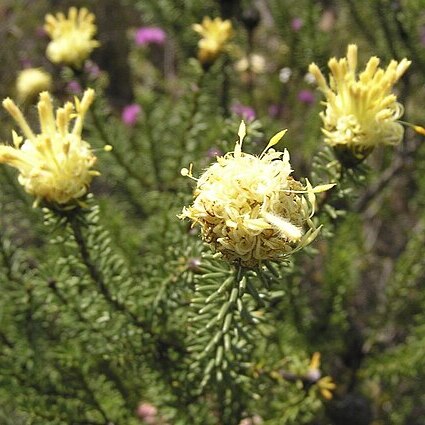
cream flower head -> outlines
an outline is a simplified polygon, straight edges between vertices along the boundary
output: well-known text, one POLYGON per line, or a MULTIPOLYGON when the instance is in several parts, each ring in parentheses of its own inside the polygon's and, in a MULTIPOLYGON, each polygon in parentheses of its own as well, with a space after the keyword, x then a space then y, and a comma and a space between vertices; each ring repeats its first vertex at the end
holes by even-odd
POLYGON ((397 98, 391 91, 395 83, 400 79, 411 63, 406 59, 402 59, 399 63, 393 59, 386 69, 379 68, 380 59, 376 57, 370 58, 364 71, 357 75, 357 46, 353 44, 348 46, 346 57, 338 60, 334 58, 330 59, 328 65, 331 71, 328 85, 323 75, 316 64, 312 63, 309 68, 309 72, 314 75, 320 90, 324 93, 326 110, 320 114, 324 124, 323 131, 325 138, 325 142, 338 150, 348 150, 360 161, 372 151, 374 147, 380 144, 393 145, 398 144, 402 139, 404 132, 403 126, 397 120, 403 115, 403 106, 397 102, 397 98))
POLYGON ((29 68, 23 70, 19 72, 16 82, 16 88, 18 99, 24 102, 34 99, 40 92, 50 90, 52 85, 52 78, 50 74, 40 68, 29 68))
POLYGON ((93 176, 100 174, 91 169, 96 160, 89 144, 81 139, 82 128, 84 117, 94 98, 94 91, 90 88, 84 93, 82 100, 75 99, 75 104, 69 102, 57 110, 55 118, 53 111, 52 101, 48 92, 41 92, 38 104, 38 110, 41 130, 39 134, 34 134, 16 104, 9 97, 3 101, 3 105, 20 127, 24 137, 19 136, 14 130, 12 133, 14 146, 0 146, 0 162, 10 165, 18 169, 20 173, 18 179, 28 193, 36 197, 35 206, 41 200, 62 205, 71 205, 85 194, 93 176), (71 119, 75 119, 72 130, 69 129, 71 119))
POLYGON ((97 29, 94 23, 95 16, 85 8, 78 9, 74 7, 70 7, 68 14, 68 19, 63 13, 59 13, 55 16, 48 14, 45 18, 45 23, 44 28, 52 40, 48 45, 46 52, 47 57, 54 63, 61 63, 79 68, 88 57, 94 49, 99 46, 99 42, 93 39, 97 29))
MULTIPOLYGON (((258 157, 242 152, 242 144, 245 133, 245 125, 242 121, 239 131, 239 140, 236 144, 234 151, 217 158, 217 162, 210 166, 197 181, 193 205, 184 208, 180 218, 189 218, 195 224, 200 224, 203 239, 221 253, 225 259, 231 262, 237 262, 246 267, 256 267, 264 260, 278 260, 300 249, 310 243, 319 232, 311 219, 315 202, 314 193, 328 189, 334 185, 329 185, 312 188, 308 181, 306 187, 291 177, 291 169, 288 151, 279 152, 271 148, 283 137, 285 131, 280 132, 272 138, 263 153, 258 157)), ((183 169, 182 174, 193 178, 190 170, 183 169)))
POLYGON ((213 20, 208 17, 204 17, 202 23, 203 24, 193 24, 193 30, 202 36, 198 43, 198 59, 202 64, 207 66, 212 64, 216 60, 220 53, 224 51, 227 42, 233 34, 232 25, 230 20, 223 20, 218 17, 213 20))
POLYGON ((241 72, 246 72, 250 70, 255 74, 263 74, 266 70, 266 61, 263 55, 255 54, 251 54, 242 58, 236 62, 235 67, 236 71, 241 72))

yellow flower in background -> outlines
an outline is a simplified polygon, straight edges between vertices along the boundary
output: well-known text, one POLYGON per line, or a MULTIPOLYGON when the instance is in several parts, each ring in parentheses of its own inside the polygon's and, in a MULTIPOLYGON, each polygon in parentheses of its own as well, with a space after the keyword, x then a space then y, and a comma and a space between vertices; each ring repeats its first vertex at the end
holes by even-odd
POLYGON ((317 352, 315 352, 312 357, 306 376, 307 379, 312 382, 316 385, 321 395, 327 400, 332 399, 333 395, 332 391, 335 390, 336 386, 331 377, 329 376, 322 377, 322 373, 320 369, 320 359, 321 355, 317 352))
POLYGON ((263 55, 256 54, 252 54, 247 57, 244 57, 235 63, 235 67, 236 71, 241 72, 245 72, 249 71, 249 70, 255 74, 263 74, 266 70, 266 61, 263 55))
POLYGON ((93 39, 97 29, 94 23, 95 16, 85 8, 78 9, 74 7, 70 7, 67 18, 63 13, 59 13, 55 16, 48 14, 45 19, 45 23, 44 28, 52 40, 48 45, 46 52, 47 57, 54 63, 61 63, 76 67, 80 67, 82 63, 86 60, 93 50, 95 48, 99 46, 99 42, 93 39))
POLYGON ((231 21, 229 20, 223 20, 218 17, 213 20, 208 17, 204 17, 202 24, 194 24, 192 29, 202 36, 198 43, 198 60, 204 65, 211 65, 225 49, 228 41, 233 33, 231 21))
POLYGON ((38 104, 38 109, 41 133, 36 134, 32 131, 20 110, 10 98, 4 100, 3 105, 19 126, 24 137, 18 135, 14 130, 12 133, 14 146, 0 146, 0 163, 4 163, 19 169, 18 180, 28 193, 36 197, 35 206, 42 200, 63 205, 71 203, 86 194, 89 185, 93 177, 100 174, 91 169, 96 160, 89 144, 81 138, 84 117, 94 98, 94 90, 87 89, 81 101, 75 97, 75 104, 68 102, 54 114, 52 102, 48 92, 41 92, 38 104), (71 120, 74 120, 72 129, 69 128, 71 120))
MULTIPOLYGON (((242 152, 242 144, 245 133, 245 125, 242 121, 239 131, 239 140, 236 144, 234 151, 217 158, 217 162, 210 166, 197 181, 193 205, 184 208, 180 218, 189 218, 196 225, 200 225, 203 239, 221 253, 225 259, 231 262, 238 262, 245 267, 254 267, 260 264, 262 260, 277 260, 302 248, 314 240, 320 229, 316 227, 311 219, 315 201, 314 193, 331 188, 333 184, 314 188, 307 182, 307 188, 290 176, 292 171, 287 150, 280 152, 271 148, 283 137, 285 131, 280 132, 271 139, 267 147, 259 157, 242 152)), ((191 170, 183 169, 182 174, 192 176, 191 170)))
POLYGON ((335 384, 330 376, 326 376, 322 378, 317 382, 317 386, 322 397, 326 399, 327 400, 331 400, 333 397, 333 392, 336 388, 336 384, 335 384))
POLYGON ((16 82, 16 87, 17 95, 20 101, 24 102, 29 101, 33 99, 41 92, 50 90, 52 86, 52 78, 50 74, 40 68, 29 68, 23 70, 19 72, 16 82))
POLYGON ((377 145, 394 145, 401 142, 404 132, 403 126, 397 120, 403 115, 403 106, 398 102, 395 94, 391 93, 393 87, 412 63, 405 58, 399 62, 392 60, 386 69, 379 68, 380 59, 376 57, 371 57, 362 73, 357 74, 357 45, 349 45, 346 57, 341 59, 332 58, 328 63, 331 73, 328 85, 323 75, 316 64, 312 63, 309 68, 309 72, 315 76, 319 88, 326 96, 325 111, 320 114, 324 124, 323 129, 326 143, 338 149, 347 149, 360 160, 364 159, 377 145))

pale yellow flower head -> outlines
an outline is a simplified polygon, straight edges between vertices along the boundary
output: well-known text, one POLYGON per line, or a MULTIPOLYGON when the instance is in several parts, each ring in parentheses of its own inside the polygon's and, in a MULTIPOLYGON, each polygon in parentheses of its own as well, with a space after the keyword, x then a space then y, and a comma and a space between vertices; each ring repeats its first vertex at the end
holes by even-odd
POLYGON ((202 36, 198 43, 198 60, 204 65, 211 65, 225 49, 229 40, 233 33, 231 21, 229 20, 223 20, 218 17, 212 20, 210 17, 204 17, 202 23, 203 24, 194 24, 192 29, 202 36))
POLYGON ((51 42, 48 45, 46 52, 47 57, 54 63, 61 63, 79 68, 88 57, 94 49, 99 46, 99 42, 93 39, 97 29, 94 23, 95 16, 85 8, 78 9, 74 7, 70 7, 67 18, 62 12, 55 15, 48 14, 45 18, 45 23, 44 27, 46 31, 51 38, 51 42))
POLYGON ((17 95, 20 101, 24 102, 32 100, 41 92, 50 90, 52 85, 52 78, 50 74, 40 68, 29 68, 23 70, 19 72, 16 82, 16 87, 17 95))
MULTIPOLYGON (((329 188, 322 186, 314 189, 307 181, 307 188, 290 176, 292 171, 287 150, 280 152, 271 148, 283 137, 285 130, 273 137, 263 153, 258 157, 242 152, 242 144, 245 133, 245 126, 242 122, 239 132, 240 139, 236 144, 234 151, 217 158, 217 162, 210 166, 197 181, 193 204, 184 208, 180 218, 188 218, 201 227, 202 238, 222 254, 225 259, 231 262, 238 262, 245 267, 256 267, 264 260, 278 260, 310 243, 316 236, 319 230, 311 219, 315 201, 314 193, 329 188)), ((182 174, 193 178, 190 170, 183 169, 182 174)))
POLYGON ((237 61, 235 65, 235 69, 239 72, 245 72, 249 71, 249 70, 255 74, 263 74, 266 70, 266 61, 263 55, 256 54, 252 54, 248 57, 244 57, 238 61, 237 61))
POLYGON ((365 68, 361 73, 357 74, 357 45, 349 45, 346 57, 338 60, 334 58, 330 59, 328 65, 331 71, 328 83, 316 64, 312 63, 309 68, 309 72, 315 76, 319 88, 326 96, 325 111, 320 114, 324 123, 323 130, 326 143, 338 149, 348 149, 361 160, 378 145, 394 145, 399 143, 402 139, 404 131, 403 127, 397 120, 403 115, 403 106, 397 102, 397 97, 392 92, 392 88, 412 63, 405 58, 398 62, 393 59, 385 70, 379 67, 380 60, 376 57, 370 58, 365 68))
POLYGON ((18 180, 28 193, 36 197, 35 205, 41 200, 62 205, 71 205, 85 194, 93 177, 100 174, 91 169, 96 159, 88 143, 82 140, 81 136, 84 117, 94 98, 94 93, 93 89, 87 89, 81 100, 75 98, 74 104, 68 102, 56 111, 55 117, 52 102, 48 92, 41 92, 38 104, 40 127, 40 134, 35 134, 29 126, 18 107, 10 98, 4 100, 3 105, 20 127, 23 137, 12 131, 14 146, 0 146, 0 162, 13 166, 19 170, 18 180), (69 128, 72 119, 73 127, 69 128))

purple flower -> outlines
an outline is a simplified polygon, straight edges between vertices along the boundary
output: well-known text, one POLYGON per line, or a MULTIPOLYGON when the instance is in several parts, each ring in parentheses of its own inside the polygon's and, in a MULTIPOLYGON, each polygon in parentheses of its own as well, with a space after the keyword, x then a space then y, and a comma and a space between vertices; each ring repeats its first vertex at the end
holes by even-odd
POLYGON ((78 81, 74 80, 73 80, 69 82, 68 83, 66 87, 67 92, 71 94, 80 94, 82 93, 82 89, 80 84, 78 81))
POLYGON ((135 36, 135 43, 140 46, 148 44, 163 44, 166 39, 166 33, 161 28, 157 27, 141 27, 136 31, 135 36))
POLYGON ((303 24, 303 20, 301 18, 297 17, 295 18, 293 18, 291 22, 291 26, 292 30, 296 32, 300 30, 302 28, 303 24))
POLYGON ((89 60, 86 62, 84 67, 86 72, 89 76, 90 78, 95 79, 99 77, 101 71, 100 70, 99 66, 95 63, 89 60))
POLYGON ((136 104, 131 104, 129 105, 128 105, 123 108, 121 117, 123 122, 127 125, 130 126, 134 126, 136 123, 141 112, 141 109, 140 105, 136 104))
POLYGON ((315 99, 313 92, 309 90, 305 89, 299 92, 297 97, 300 102, 310 105, 310 104, 314 103, 315 99))
POLYGON ((47 36, 47 34, 43 26, 40 26, 36 28, 35 33, 36 37, 41 38, 46 38, 47 36))
POLYGON ((27 58, 24 58, 20 60, 22 68, 26 69, 28 68, 32 68, 33 66, 33 64, 31 60, 27 58))
POLYGON ((247 121, 252 121, 256 118, 256 114, 254 109, 252 107, 240 104, 235 104, 231 106, 231 111, 235 114, 239 116, 247 121))
POLYGON ((282 105, 278 104, 270 104, 268 108, 268 113, 271 118, 277 118, 282 112, 282 105))

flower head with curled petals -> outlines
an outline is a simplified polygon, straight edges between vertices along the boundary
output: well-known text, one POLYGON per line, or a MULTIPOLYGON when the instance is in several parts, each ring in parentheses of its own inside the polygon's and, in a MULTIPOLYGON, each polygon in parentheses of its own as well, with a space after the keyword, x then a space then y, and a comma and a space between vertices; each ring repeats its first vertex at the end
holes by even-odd
POLYGON ((96 159, 88 143, 82 140, 81 136, 84 117, 94 98, 94 93, 93 89, 87 89, 80 102, 76 97, 74 105, 70 101, 57 110, 55 118, 52 103, 49 92, 41 92, 38 107, 40 126, 40 134, 35 134, 29 126, 16 104, 9 97, 3 101, 3 106, 15 120, 20 127, 24 137, 19 136, 16 132, 12 132, 14 146, 0 146, 0 162, 13 166, 19 170, 18 180, 28 193, 36 197, 35 206, 42 200, 61 205, 73 206, 85 194, 93 177, 100 174, 91 169, 96 159), (73 128, 69 129, 70 121, 74 119, 73 128))
MULTIPOLYGON (((280 152, 271 148, 283 137, 285 131, 280 132, 272 138, 263 153, 258 157, 242 152, 242 144, 245 133, 245 125, 242 121, 239 132, 240 139, 236 144, 234 151, 217 158, 217 162, 210 166, 197 181, 193 205, 184 208, 180 218, 188 218, 201 227, 202 238, 222 254, 225 259, 231 262, 237 262, 246 267, 256 267, 264 260, 278 260, 304 247, 315 238, 319 230, 311 220, 315 201, 315 192, 325 190, 334 185, 329 185, 312 188, 308 181, 306 187, 290 176, 292 171, 287 150, 280 152)), ((183 169, 181 174, 192 176, 191 170, 183 169)))
POLYGON ((48 45, 46 53, 47 57, 54 63, 61 63, 79 68, 95 48, 99 46, 99 42, 93 39, 97 29, 94 23, 95 16, 85 8, 78 9, 74 7, 70 7, 67 18, 63 13, 59 13, 55 16, 48 14, 45 19, 45 23, 44 28, 52 40, 48 45))
POLYGON ((392 60, 385 70, 379 67, 380 58, 374 57, 370 58, 364 71, 357 75, 357 45, 349 45, 346 57, 341 59, 332 58, 328 63, 331 73, 328 85, 323 75, 316 64, 311 64, 308 71, 315 77, 320 90, 324 93, 326 100, 325 104, 326 108, 321 114, 323 122, 323 132, 325 136, 325 142, 337 149, 348 150, 361 161, 378 145, 396 145, 402 140, 404 130, 401 124, 396 121, 403 115, 403 106, 397 102, 397 96, 390 91, 410 65, 410 61, 403 59, 399 62, 392 60))
POLYGON ((202 36, 198 43, 198 60, 205 66, 210 66, 225 49, 228 41, 232 35, 232 25, 230 20, 223 20, 218 17, 212 20, 210 17, 204 17, 202 24, 193 24, 193 30, 202 36))

